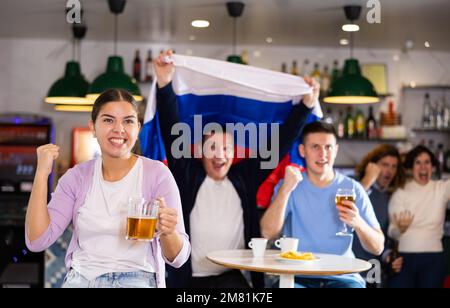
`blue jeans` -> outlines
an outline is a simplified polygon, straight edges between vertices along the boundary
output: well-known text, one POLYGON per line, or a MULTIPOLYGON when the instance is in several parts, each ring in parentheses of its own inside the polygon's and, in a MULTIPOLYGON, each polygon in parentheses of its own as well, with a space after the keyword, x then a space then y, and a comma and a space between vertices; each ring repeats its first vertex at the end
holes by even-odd
POLYGON ((335 278, 327 279, 315 278, 311 278, 295 277, 295 288, 338 288, 336 289, 343 288, 365 288, 365 285, 359 281, 349 278, 335 278))
POLYGON ((62 288, 157 288, 156 279, 156 274, 140 271, 136 272, 118 273, 108 273, 96 278, 95 280, 90 281, 74 270, 72 268, 67 275, 63 284, 62 288))
POLYGON ((389 283, 389 288, 442 288, 444 284, 445 272, 444 257, 444 253, 400 253, 404 260, 402 269, 400 273, 390 278, 389 283))

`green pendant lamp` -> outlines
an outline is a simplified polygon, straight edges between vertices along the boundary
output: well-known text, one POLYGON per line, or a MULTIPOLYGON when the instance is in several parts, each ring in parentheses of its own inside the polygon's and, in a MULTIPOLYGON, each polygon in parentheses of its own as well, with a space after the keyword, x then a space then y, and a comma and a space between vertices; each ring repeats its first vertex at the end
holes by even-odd
MULTIPOLYGON (((332 83, 329 94, 325 98, 323 102, 335 104, 360 104, 379 103, 380 99, 372 83, 362 75, 358 60, 353 57, 354 34, 351 31, 350 38, 351 43, 350 46, 350 59, 345 60, 342 76, 332 83)), ((361 11, 361 6, 347 6, 344 8, 347 18, 352 21, 353 21, 358 19, 361 11)))
POLYGON ((85 97, 89 88, 89 84, 81 73, 81 71, 79 63, 75 61, 71 61, 66 64, 66 67, 64 77, 56 81, 51 87, 44 101, 49 104, 80 105, 89 105, 90 101, 85 97))
POLYGON ((245 4, 241 2, 227 2, 226 4, 228 13, 230 17, 234 18, 233 25, 233 55, 228 56, 227 61, 230 62, 240 64, 244 64, 242 57, 239 55, 237 55, 237 18, 242 16, 245 6, 245 4))
POLYGON ((134 79, 124 73, 124 68, 123 59, 118 56, 110 56, 108 59, 107 68, 105 73, 97 77, 93 82, 90 88, 87 97, 88 99, 93 101, 103 92, 109 89, 116 88, 125 90, 132 94, 136 101, 142 101, 143 99, 140 93, 139 87, 134 79))
POLYGON ((88 93, 86 97, 90 100, 94 101, 100 94, 109 89, 116 88, 125 90, 132 94, 136 101, 139 102, 143 101, 137 81, 125 73, 123 61, 122 57, 117 56, 118 21, 118 15, 124 11, 126 0, 108 0, 110 10, 115 16, 115 34, 114 43, 115 55, 108 58, 107 67, 106 72, 97 77, 90 86, 88 93))
POLYGON ((334 82, 331 86, 330 92, 324 100, 325 103, 342 104, 361 104, 376 103, 381 102, 372 83, 366 78, 362 76, 358 60, 354 59, 347 59, 345 63, 342 76, 334 82))
POLYGON ((87 29, 84 24, 74 24, 73 29, 72 27, 74 37, 73 46, 73 59, 75 60, 70 61, 66 64, 65 73, 63 77, 55 82, 51 87, 44 101, 49 104, 78 105, 88 105, 92 103, 85 97, 88 91, 89 85, 88 81, 84 77, 81 72, 80 64, 75 59, 75 50, 77 45, 86 34, 87 29))

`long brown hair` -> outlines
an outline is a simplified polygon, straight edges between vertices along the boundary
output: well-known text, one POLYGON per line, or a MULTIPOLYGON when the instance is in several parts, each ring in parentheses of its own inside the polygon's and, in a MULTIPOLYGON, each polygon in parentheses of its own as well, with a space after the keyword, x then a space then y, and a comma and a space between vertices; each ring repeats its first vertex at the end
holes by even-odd
POLYGON ((360 164, 356 167, 355 171, 357 175, 360 179, 364 178, 367 165, 370 163, 377 163, 385 157, 389 156, 397 158, 398 164, 395 176, 390 185, 388 189, 390 192, 394 192, 396 189, 404 187, 406 180, 406 176, 405 171, 402 165, 402 162, 400 154, 396 147, 391 145, 383 144, 375 148, 365 156, 360 164))

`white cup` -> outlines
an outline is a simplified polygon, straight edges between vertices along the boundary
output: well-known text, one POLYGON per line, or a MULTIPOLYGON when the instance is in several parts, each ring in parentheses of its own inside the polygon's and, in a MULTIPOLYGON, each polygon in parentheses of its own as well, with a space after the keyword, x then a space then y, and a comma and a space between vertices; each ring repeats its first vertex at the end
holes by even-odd
POLYGON ((275 241, 275 246, 279 248, 280 248, 283 253, 285 252, 292 251, 297 251, 299 242, 300 241, 296 238, 287 238, 283 237, 275 241))
POLYGON ((249 241, 249 246, 252 250, 253 251, 253 255, 255 258, 259 258, 263 257, 265 252, 268 240, 264 238, 252 238, 250 242, 249 241))

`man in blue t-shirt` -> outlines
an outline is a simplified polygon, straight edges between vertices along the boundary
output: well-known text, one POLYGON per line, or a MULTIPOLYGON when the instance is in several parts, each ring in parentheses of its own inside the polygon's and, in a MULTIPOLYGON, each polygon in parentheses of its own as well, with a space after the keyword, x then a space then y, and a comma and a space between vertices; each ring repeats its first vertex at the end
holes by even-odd
MULTIPOLYGON (((354 257, 352 250, 353 235, 343 237, 335 235, 343 228, 343 222, 358 236, 364 248, 369 252, 375 255, 380 255, 384 248, 384 236, 376 217, 370 200, 363 187, 357 182, 337 172, 333 168, 334 162, 338 152, 337 135, 332 125, 320 122, 315 122, 305 127, 303 133, 303 143, 299 148, 301 156, 305 158, 307 171, 304 177, 296 167, 287 167, 284 181, 277 186, 272 204, 265 213, 261 221, 261 232, 264 237, 270 239, 277 238, 281 232, 284 236, 298 238, 300 242, 299 248, 303 251, 332 254, 350 257, 354 257), (335 206, 335 196, 338 188, 353 189, 356 194, 356 202, 344 201, 344 206, 335 206)), ((365 282, 359 274, 324 277, 305 277, 299 276, 295 277, 296 287, 320 287, 359 288, 365 287, 365 282)))

